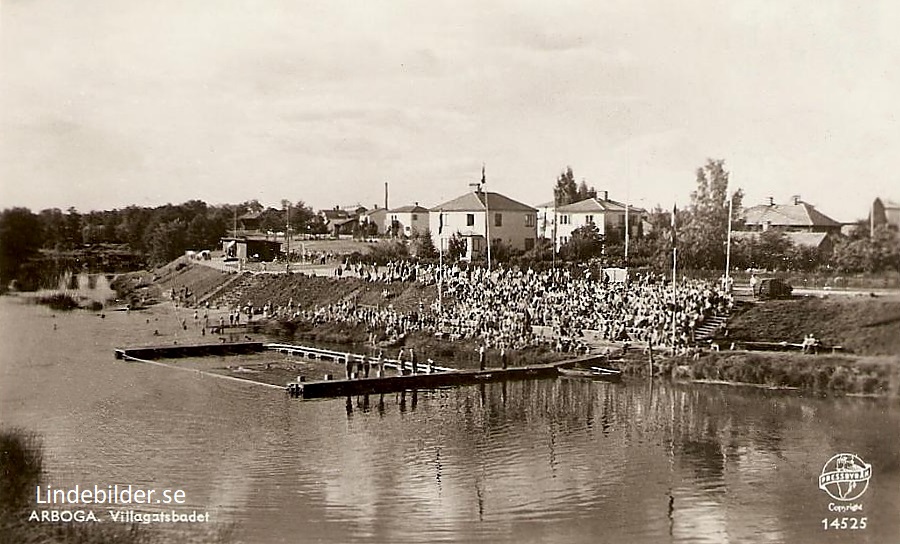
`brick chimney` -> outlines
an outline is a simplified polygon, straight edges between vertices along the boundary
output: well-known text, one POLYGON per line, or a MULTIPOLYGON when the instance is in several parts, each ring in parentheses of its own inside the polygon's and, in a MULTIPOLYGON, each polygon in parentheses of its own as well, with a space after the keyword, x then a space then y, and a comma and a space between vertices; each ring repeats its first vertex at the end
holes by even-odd
POLYGON ((769 200, 768 205, 770 206, 774 206, 774 198, 771 196, 769 196, 768 199, 769 200))
POLYGON ((602 196, 602 200, 607 201, 608 199, 608 190, 604 190, 601 192, 602 196))
POLYGON ((799 205, 801 202, 801 196, 799 195, 794 195, 793 194, 792 199, 794 205, 799 205))

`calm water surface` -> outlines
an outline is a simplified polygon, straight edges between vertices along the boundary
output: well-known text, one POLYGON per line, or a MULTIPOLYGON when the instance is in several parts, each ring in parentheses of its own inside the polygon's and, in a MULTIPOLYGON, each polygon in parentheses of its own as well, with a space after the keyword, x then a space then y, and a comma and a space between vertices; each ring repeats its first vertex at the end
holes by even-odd
POLYGON ((294 401, 279 391, 166 368, 115 361, 112 348, 146 341, 145 314, 112 312, 103 320, 86 313, 57 314, 4 296, 0 301, 0 421, 38 431, 44 438, 46 482, 54 486, 127 484, 185 490, 187 501, 178 511, 208 511, 215 525, 234 524, 240 542, 858 542, 900 542, 900 408, 894 401, 814 398, 791 393, 630 381, 619 385, 559 379, 320 401, 294 401), (861 502, 869 525, 865 531, 822 531, 830 499, 816 484, 824 462, 839 452, 853 452, 873 466, 874 475, 861 502))

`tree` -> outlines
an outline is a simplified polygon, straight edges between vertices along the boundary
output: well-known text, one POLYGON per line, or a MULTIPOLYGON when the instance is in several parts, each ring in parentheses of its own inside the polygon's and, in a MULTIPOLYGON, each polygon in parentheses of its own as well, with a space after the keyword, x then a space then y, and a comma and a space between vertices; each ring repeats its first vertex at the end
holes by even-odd
POLYGON ((420 232, 418 230, 414 231, 412 241, 412 253, 417 257, 421 259, 429 259, 437 256, 437 251, 433 243, 433 242, 430 230, 426 228, 424 231, 420 232))
POLYGON ((557 179, 554 189, 554 201, 557 206, 562 206, 578 201, 578 188, 575 181, 573 171, 571 167, 567 167, 567 169, 561 173, 557 179))
POLYGON ((841 240, 835 245, 832 262, 837 269, 843 272, 857 273, 861 272, 874 273, 890 270, 900 270, 900 237, 897 232, 885 225, 881 225, 875 228, 874 237, 856 237, 852 236, 841 240))
POLYGON ((566 244, 561 249, 563 255, 567 260, 578 261, 586 261, 594 257, 598 257, 603 253, 604 245, 604 239, 596 225, 591 222, 574 230, 566 244))
POLYGON ((593 186, 589 187, 584 179, 580 183, 578 187, 577 194, 577 201, 584 200, 590 198, 596 198, 597 194, 596 190, 593 186))
POLYGON ((0 211, 0 289, 5 289, 8 283, 15 278, 25 261, 37 254, 43 243, 43 236, 39 217, 23 206, 0 211))
POLYGON ((145 243, 148 249, 148 258, 151 263, 158 264, 166 263, 184 254, 187 248, 186 239, 186 228, 184 222, 179 219, 158 224, 149 232, 145 243))
POLYGON ((307 206, 303 200, 298 200, 291 209, 291 223, 293 232, 301 232, 305 231, 307 226, 313 223, 317 215, 311 207, 307 206))
POLYGON ((466 254, 467 245, 465 239, 462 238, 458 232, 452 235, 448 240, 447 245, 447 250, 448 257, 451 262, 457 261, 466 254))
MULTIPOLYGON (((707 269, 722 269, 725 263, 725 248, 729 218, 728 213, 728 192, 729 174, 724 165, 724 160, 708 159, 705 165, 696 170, 696 188, 691 195, 691 203, 684 215, 680 214, 677 222, 678 228, 679 261, 684 266, 707 269)), ((742 201, 742 191, 738 190, 733 196, 735 203, 739 209, 742 201)))
POLYGON ((82 246, 82 217, 74 207, 70 207, 67 211, 64 230, 63 248, 70 249, 82 246))

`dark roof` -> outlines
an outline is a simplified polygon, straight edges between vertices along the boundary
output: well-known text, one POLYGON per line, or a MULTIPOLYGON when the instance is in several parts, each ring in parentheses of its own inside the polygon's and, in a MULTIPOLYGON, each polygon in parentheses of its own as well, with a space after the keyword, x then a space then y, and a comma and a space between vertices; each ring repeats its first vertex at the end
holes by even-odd
POLYGON ((260 218, 262 214, 262 212, 258 212, 248 211, 249 212, 245 213, 238 217, 239 220, 256 219, 260 218))
POLYGON ((430 211, 428 209, 419 205, 407 205, 409 206, 404 206, 390 210, 390 213, 426 213, 430 211))
POLYGON ((796 204, 779 204, 754 206, 744 211, 744 222, 749 225, 762 225, 769 224, 775 226, 798 227, 796 226, 841 227, 840 223, 826 216, 817 210, 811 205, 805 202, 800 202, 796 204))
POLYGON ((431 208, 431 211, 442 211, 446 212, 459 211, 481 211, 485 210, 485 203, 490 210, 503 211, 513 211, 536 212, 536 209, 498 193, 482 191, 472 191, 452 200, 431 208))
POLYGON ((351 214, 345 210, 340 209, 336 210, 332 209, 326 210, 321 210, 321 214, 328 220, 343 219, 348 218, 351 214))
POLYGON ((340 218, 332 220, 331 223, 336 226, 342 226, 356 221, 359 219, 356 217, 348 217, 346 218, 340 218))

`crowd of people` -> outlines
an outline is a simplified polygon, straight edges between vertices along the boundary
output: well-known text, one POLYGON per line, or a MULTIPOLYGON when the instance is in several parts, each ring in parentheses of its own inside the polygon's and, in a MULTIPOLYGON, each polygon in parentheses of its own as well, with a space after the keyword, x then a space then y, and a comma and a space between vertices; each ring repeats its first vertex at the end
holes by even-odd
POLYGON ((693 332, 708 316, 728 312, 733 302, 731 294, 716 283, 684 278, 674 290, 667 277, 650 274, 632 278, 627 282, 616 282, 567 269, 536 270, 499 267, 489 272, 485 268, 430 264, 423 265, 408 261, 395 261, 381 267, 363 264, 344 265, 346 273, 371 282, 416 282, 422 285, 439 286, 440 299, 409 311, 396 310, 387 298, 380 306, 364 306, 351 299, 318 307, 302 308, 291 301, 282 306, 267 304, 260 310, 265 317, 306 320, 314 323, 341 322, 365 326, 372 337, 392 342, 414 331, 424 331, 450 339, 473 339, 489 348, 521 349, 526 346, 547 343, 560 350, 582 350, 590 340, 647 342, 657 346, 685 347, 693 343, 693 332))

